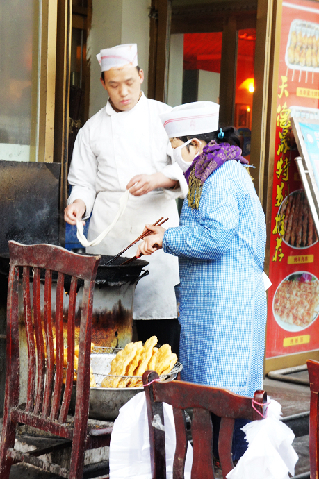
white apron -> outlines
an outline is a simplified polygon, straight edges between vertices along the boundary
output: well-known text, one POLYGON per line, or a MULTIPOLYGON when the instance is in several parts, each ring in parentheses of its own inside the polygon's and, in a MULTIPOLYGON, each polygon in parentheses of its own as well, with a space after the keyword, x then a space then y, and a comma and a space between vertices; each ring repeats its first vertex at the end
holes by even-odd
MULTIPOLYGON (((169 107, 158 102, 146 99, 144 95, 131 111, 116 113, 109 104, 86 123, 78 135, 75 145, 69 176, 69 183, 74 185, 68 203, 78 198, 84 199, 86 206, 86 214, 90 215, 90 210, 94 204, 88 235, 88 241, 95 239, 112 221, 119 207, 119 201, 129 180, 137 174, 150 174, 160 171, 170 178, 176 179, 176 165, 169 165, 166 153, 168 138, 157 115, 169 107)), ((179 220, 174 193, 160 189, 139 197, 130 196, 125 212, 103 241, 99 245, 86 248, 88 253, 115 255, 127 246, 141 234, 146 223, 152 224, 161 217, 170 217, 164 227, 178 226, 179 220)), ((156 319, 177 318, 176 300, 173 286, 179 283, 178 259, 160 250, 151 256, 143 258, 149 262, 149 276, 143 278, 137 286, 134 301, 134 319, 156 319)), ((125 253, 126 257, 135 256, 137 246, 135 245, 125 253)), ((175 198, 180 195, 180 190, 176 191, 175 198)))

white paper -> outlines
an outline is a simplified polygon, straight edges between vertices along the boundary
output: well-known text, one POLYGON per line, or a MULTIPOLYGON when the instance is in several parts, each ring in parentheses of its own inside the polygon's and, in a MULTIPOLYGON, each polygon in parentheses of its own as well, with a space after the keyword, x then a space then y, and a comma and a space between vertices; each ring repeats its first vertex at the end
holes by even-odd
MULTIPOLYGON (((122 407, 118 416, 114 423, 110 447, 110 457, 109 461, 110 469, 110 479, 152 479, 150 455, 149 430, 147 415, 145 392, 141 392, 135 396, 122 407)), ((167 479, 172 479, 172 474, 173 462, 176 445, 176 439, 172 407, 164 403, 165 444, 166 466, 167 479)), ((185 467, 185 479, 190 479, 190 473, 192 465, 193 452, 192 445, 188 444, 185 467)), ((160 418, 155 418, 156 426, 161 428, 160 418)))
POLYGON ((281 407, 279 403, 271 399, 268 409, 267 418, 259 421, 254 421, 243 427, 249 445, 245 453, 240 459, 234 469, 227 475, 227 479, 255 479, 257 469, 258 471, 258 479, 289 479, 289 473, 294 476, 295 467, 298 457, 293 448, 292 443, 294 439, 294 434, 288 426, 280 421, 281 407))

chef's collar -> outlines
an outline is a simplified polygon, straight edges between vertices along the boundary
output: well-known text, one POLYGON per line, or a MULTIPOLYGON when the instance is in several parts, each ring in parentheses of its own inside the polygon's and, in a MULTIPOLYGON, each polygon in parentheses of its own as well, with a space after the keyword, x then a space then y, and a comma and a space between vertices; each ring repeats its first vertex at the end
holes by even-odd
POLYGON ((141 91, 141 95, 137 103, 132 109, 124 111, 117 112, 114 110, 110 101, 110 99, 108 99, 106 106, 106 112, 109 116, 120 113, 128 113, 131 111, 132 111, 137 108, 138 105, 145 102, 146 98, 144 93, 142 92, 141 91))

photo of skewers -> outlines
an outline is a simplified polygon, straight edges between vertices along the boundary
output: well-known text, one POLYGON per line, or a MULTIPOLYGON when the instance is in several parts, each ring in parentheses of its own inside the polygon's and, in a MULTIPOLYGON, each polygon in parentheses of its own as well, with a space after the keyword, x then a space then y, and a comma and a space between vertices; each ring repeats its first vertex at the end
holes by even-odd
POLYGON ((313 82, 313 75, 315 72, 319 72, 319 24, 317 24, 296 19, 291 24, 287 42, 285 59, 287 67, 287 72, 286 76, 288 76, 288 69, 293 70, 292 74, 291 81, 298 80, 295 77, 295 71, 299 69, 299 83, 301 80, 302 71, 305 71, 305 84, 308 80, 308 73, 312 73, 312 84, 313 82))
POLYGON ((279 233, 285 243, 294 248, 307 248, 318 242, 318 236, 307 198, 305 194, 304 190, 296 190, 287 196, 282 203, 279 209, 279 213, 280 220, 278 226, 279 233))
POLYGON ((286 277, 279 285, 276 291, 273 301, 273 314, 279 326, 288 331, 299 331, 308 327, 317 319, 319 312, 319 281, 314 275, 308 272, 296 272, 286 277))

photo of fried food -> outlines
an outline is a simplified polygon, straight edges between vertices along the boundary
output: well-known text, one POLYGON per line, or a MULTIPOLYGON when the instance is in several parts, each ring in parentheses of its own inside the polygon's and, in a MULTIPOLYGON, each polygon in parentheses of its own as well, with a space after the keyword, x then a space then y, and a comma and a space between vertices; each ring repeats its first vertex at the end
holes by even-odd
POLYGON ((317 71, 318 64, 317 60, 317 56, 319 45, 319 25, 301 20, 295 19, 291 24, 286 49, 286 63, 289 68, 303 68, 307 67, 313 71, 317 71))
POLYGON ((285 243, 294 248, 306 248, 311 246, 318 241, 318 236, 305 192, 302 190, 296 190, 287 196, 282 203, 279 210, 278 232, 283 239, 285 243))
POLYGON ((158 340, 156 336, 152 336, 147 340, 143 347, 141 342, 130 343, 124 347, 124 349, 118 352, 111 363, 111 371, 101 382, 101 387, 119 388, 128 387, 142 387, 142 381, 141 377, 144 372, 148 370, 153 370, 157 372, 159 376, 168 374, 177 362, 177 355, 171 351, 171 345, 165 344, 158 348, 156 347, 158 340))
POLYGON ((318 317, 319 311, 319 281, 315 276, 307 272, 300 272, 290 275, 281 282, 276 291, 273 302, 273 313, 278 324, 284 329, 288 331, 297 331, 307 328, 318 317))

